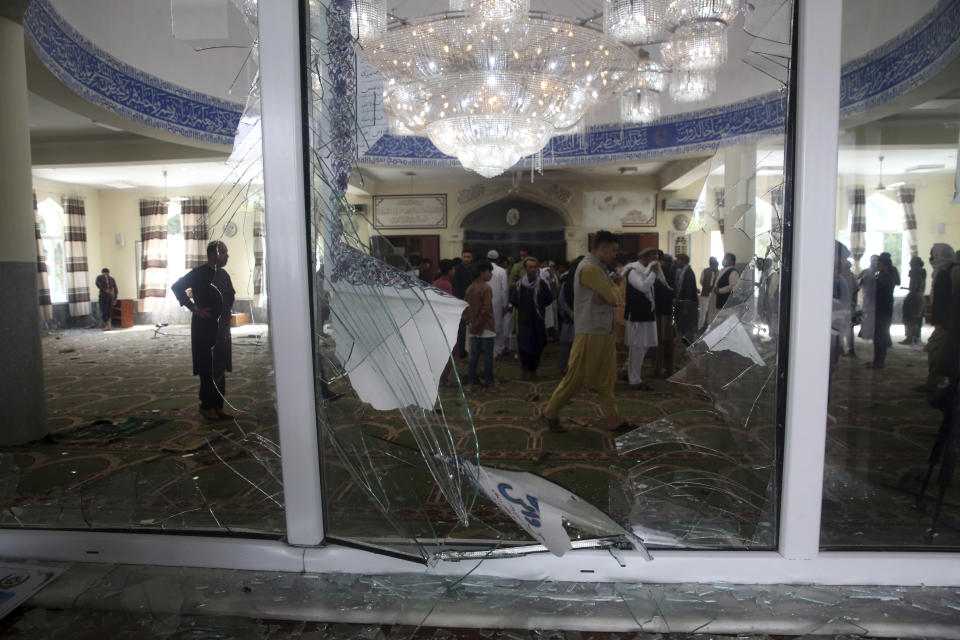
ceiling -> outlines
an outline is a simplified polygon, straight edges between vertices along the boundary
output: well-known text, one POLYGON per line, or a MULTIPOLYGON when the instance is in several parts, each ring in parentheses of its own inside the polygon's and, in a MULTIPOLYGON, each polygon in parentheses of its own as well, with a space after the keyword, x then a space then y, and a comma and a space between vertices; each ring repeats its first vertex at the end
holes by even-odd
MULTIPOLYGON (((108 52, 171 82, 237 101, 245 94, 251 68, 247 61, 250 40, 238 11, 229 2, 228 37, 210 40, 179 40, 173 36, 169 0, 87 0, 82 7, 67 0, 50 0, 77 30, 108 52), (132 22, 142 26, 143 38, 131 38, 129 28, 116 28, 132 22), (202 74, 213 74, 213 82, 202 74)), ((219 184, 229 173, 229 167, 209 151, 195 150, 192 157, 176 149, 169 149, 164 161, 141 162, 120 153, 123 163, 90 161, 103 156, 87 151, 110 146, 130 148, 145 137, 112 128, 32 93, 29 97, 31 139, 34 145, 53 145, 60 141, 77 149, 68 162, 56 162, 57 154, 47 153, 43 165, 33 171, 38 178, 106 188, 121 183, 144 188, 162 188, 164 168, 168 173, 168 189, 219 184)), ((931 8, 937 0, 847 0, 844 4, 844 60, 862 54, 895 35, 931 8)), ((909 167, 942 163, 945 168, 931 171, 951 171, 956 159, 956 129, 942 134, 954 144, 913 145, 859 141, 856 149, 840 150, 840 172, 874 176, 879 168, 877 155, 884 153, 884 176, 904 173, 909 167)), ((672 177, 679 162, 696 156, 551 168, 544 176, 558 181, 639 176, 672 177), (620 172, 620 167, 636 167, 636 171, 620 172)), ((920 105, 912 104, 881 122, 898 128, 911 122, 941 124, 960 120, 960 77, 951 89, 920 105)), ((412 181, 437 183, 475 179, 475 175, 458 168, 364 166, 361 173, 376 182, 401 186, 412 181)), ((531 8, 600 23, 602 0, 533 0, 531 8)), ((747 74, 759 82, 750 91, 771 90, 779 85, 743 62, 729 63, 721 103, 729 102, 747 74)), ((422 16, 437 10, 438 0, 387 0, 391 14, 403 18, 422 16)), ((742 21, 770 19, 770 7, 777 7, 783 0, 752 0, 742 21)), ((731 60, 740 60, 757 41, 738 28, 731 42, 731 60)), ((592 118, 592 123, 614 120, 616 116, 606 113, 592 118)), ((772 172, 783 162, 764 161, 772 172)), ((529 180, 529 170, 524 170, 522 179, 529 180)))
POLYGON ((231 175, 231 168, 226 162, 222 161, 209 161, 87 166, 59 167, 35 167, 32 172, 35 178, 100 188, 114 189, 147 188, 161 188, 165 187, 163 172, 167 171, 166 188, 173 189, 200 186, 219 185, 231 175))

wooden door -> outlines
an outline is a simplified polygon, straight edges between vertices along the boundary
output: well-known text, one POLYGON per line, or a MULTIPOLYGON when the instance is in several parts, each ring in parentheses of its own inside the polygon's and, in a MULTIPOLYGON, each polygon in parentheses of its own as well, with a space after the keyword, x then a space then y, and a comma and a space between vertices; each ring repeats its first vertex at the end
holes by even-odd
POLYGON ((402 255, 405 260, 414 268, 418 267, 421 259, 426 258, 430 260, 431 264, 429 272, 421 275, 421 279, 431 282, 436 272, 439 260, 439 235, 392 235, 390 236, 375 236, 371 244, 374 255, 388 262, 387 258, 391 255, 396 254, 402 255))

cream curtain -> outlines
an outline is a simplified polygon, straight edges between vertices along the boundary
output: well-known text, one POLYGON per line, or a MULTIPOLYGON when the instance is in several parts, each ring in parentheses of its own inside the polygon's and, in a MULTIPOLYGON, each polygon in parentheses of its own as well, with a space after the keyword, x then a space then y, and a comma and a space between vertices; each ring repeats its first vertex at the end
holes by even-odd
POLYGON ((141 270, 141 280, 139 294, 144 312, 163 311, 166 294, 167 259, 167 203, 158 199, 140 199, 140 218, 142 247, 141 270))
POLYGON ((63 202, 63 208, 67 221, 64 233, 64 244, 67 297, 69 305, 69 314, 76 317, 89 316, 91 311, 86 243, 85 216, 85 207, 83 199, 76 197, 64 197, 63 202))
POLYGON ((253 230, 254 267, 253 276, 253 286, 254 304, 260 307, 265 306, 267 298, 264 264, 265 248, 265 222, 263 205, 259 203, 253 203, 253 210, 254 215, 253 230))
POLYGON ((898 190, 898 197, 903 209, 903 227, 911 253, 911 257, 918 257, 917 221, 914 209, 915 193, 915 187, 911 185, 903 185, 898 190))
POLYGON ((182 203, 181 210, 183 225, 183 232, 185 244, 185 265, 187 269, 192 269, 207 263, 206 247, 209 235, 207 222, 208 214, 208 199, 204 196, 192 196, 182 203))
POLYGON ((847 189, 848 202, 852 211, 850 231, 850 248, 854 265, 858 265, 865 252, 866 233, 867 229, 865 204, 866 198, 864 185, 855 185, 847 189))

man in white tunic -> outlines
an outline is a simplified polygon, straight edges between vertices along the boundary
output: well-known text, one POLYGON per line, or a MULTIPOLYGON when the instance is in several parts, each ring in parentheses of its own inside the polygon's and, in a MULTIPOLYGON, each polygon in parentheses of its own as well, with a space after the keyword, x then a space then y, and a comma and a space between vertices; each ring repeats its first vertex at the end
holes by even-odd
POLYGON ((493 267, 493 274, 491 279, 488 283, 493 292, 493 305, 496 336, 494 350, 494 358, 499 357, 507 347, 510 335, 509 323, 505 319, 505 312, 509 304, 509 285, 507 271, 497 264, 499 253, 493 248, 486 254, 493 267))
POLYGON ((642 377, 643 362, 648 349, 658 345, 654 296, 654 285, 660 265, 656 249, 647 249, 640 253, 637 261, 626 265, 624 269, 624 276, 627 280, 626 293, 625 316, 626 322, 625 339, 629 349, 627 365, 629 383, 632 389, 647 391, 652 391, 653 387, 643 382, 642 377))

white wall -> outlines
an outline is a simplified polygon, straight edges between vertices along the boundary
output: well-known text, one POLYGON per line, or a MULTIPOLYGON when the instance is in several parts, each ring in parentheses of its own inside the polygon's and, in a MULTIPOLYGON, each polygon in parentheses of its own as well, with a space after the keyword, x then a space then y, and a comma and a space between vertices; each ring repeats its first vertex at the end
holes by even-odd
MULTIPOLYGON (((558 184, 574 193, 567 203, 549 196, 546 189, 555 182, 545 177, 538 177, 534 183, 524 182, 516 196, 529 199, 551 208, 564 218, 568 260, 587 252, 588 235, 601 228, 583 226, 583 194, 587 191, 620 191, 657 192, 657 220, 656 227, 630 227, 605 230, 621 233, 658 232, 660 248, 667 249, 668 233, 673 230, 672 221, 677 212, 663 212, 661 203, 665 197, 689 199, 698 199, 704 180, 697 180, 678 192, 658 192, 656 176, 629 176, 563 182, 558 184)), ((348 201, 354 204, 366 204, 369 218, 372 222, 372 196, 402 194, 447 194, 447 227, 443 229, 392 229, 379 231, 383 235, 440 235, 440 258, 452 258, 458 256, 463 248, 463 220, 473 211, 507 196, 506 187, 497 182, 475 180, 454 182, 430 182, 396 185, 379 185, 371 190, 371 196, 348 195, 348 201), (479 183, 487 187, 484 195, 462 202, 462 191, 479 183)), ((372 232, 369 224, 357 223, 361 240, 367 240, 372 232)), ((691 255, 693 262, 696 266, 701 259, 706 264, 709 240, 701 255, 691 255)))

